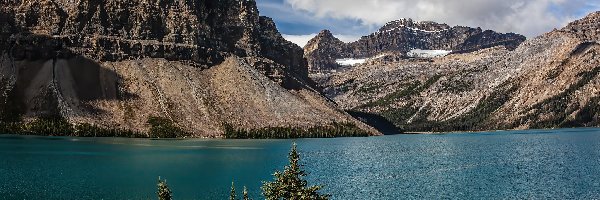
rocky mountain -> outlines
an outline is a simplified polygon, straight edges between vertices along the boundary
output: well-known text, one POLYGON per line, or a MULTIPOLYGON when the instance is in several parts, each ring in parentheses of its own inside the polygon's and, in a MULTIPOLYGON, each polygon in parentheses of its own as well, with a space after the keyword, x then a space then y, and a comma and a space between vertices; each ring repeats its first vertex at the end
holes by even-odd
POLYGON ((310 40, 304 48, 304 56, 307 60, 311 71, 326 71, 340 67, 335 61, 344 58, 368 58, 376 56, 383 53, 393 53, 405 56, 409 52, 414 49, 431 50, 447 50, 456 53, 464 53, 471 52, 486 48, 498 46, 503 46, 510 50, 513 50, 526 39, 524 36, 512 33, 503 34, 488 30, 483 31, 481 28, 473 28, 461 26, 457 26, 451 27, 445 24, 441 24, 427 21, 421 22, 417 22, 410 19, 402 19, 387 23, 376 32, 362 38, 357 41, 349 43, 342 43, 337 39, 328 31, 323 31, 314 38, 310 40))
POLYGON ((334 60, 341 58, 347 58, 348 56, 346 46, 346 44, 337 38, 328 30, 323 30, 314 38, 310 40, 304 48, 304 57, 307 58, 309 69, 311 71, 316 71, 336 68, 337 64, 334 60))
MULTIPOLYGON (((327 94, 345 109, 382 116, 394 123, 397 127, 411 132, 432 131, 472 131, 502 129, 521 129, 600 126, 600 12, 595 12, 582 19, 571 23, 565 27, 526 41, 512 51, 503 47, 488 48, 468 53, 454 54, 439 58, 427 59, 395 59, 388 56, 376 59, 346 71, 336 73, 322 80, 327 94)), ((425 29, 431 31, 438 29, 425 29)))
POLYGON ((379 134, 374 129, 354 119, 321 96, 308 76, 307 64, 301 48, 283 38, 270 18, 260 16, 254 0, 222 0, 208 1, 186 0, 134 0, 130 1, 108 0, 83 0, 75 2, 71 0, 6 0, 0 10, 0 56, 1 124, 26 124, 38 119, 59 118, 75 125, 85 124, 93 127, 146 132, 152 128, 149 119, 158 117, 172 123, 195 137, 221 137, 224 132, 223 123, 242 129, 257 129, 271 127, 326 127, 333 123, 350 123, 371 134, 379 134))

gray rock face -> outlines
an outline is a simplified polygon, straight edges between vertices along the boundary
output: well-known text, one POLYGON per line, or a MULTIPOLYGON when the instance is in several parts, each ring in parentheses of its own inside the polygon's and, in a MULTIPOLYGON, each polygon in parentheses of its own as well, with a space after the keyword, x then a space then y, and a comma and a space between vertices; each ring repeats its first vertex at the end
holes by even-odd
POLYGON ((600 24, 598 19, 600 12, 596 12, 583 19, 574 22, 565 27, 526 41, 512 51, 502 47, 494 47, 468 53, 452 54, 442 58, 424 59, 393 59, 383 57, 348 70, 320 78, 326 94, 345 109, 380 115, 391 121, 398 127, 408 131, 420 132, 439 131, 474 131, 508 129, 552 128, 600 126, 600 24))
POLYGON ((456 53, 465 53, 496 46, 505 46, 508 50, 513 50, 526 39, 524 36, 512 33, 503 34, 488 30, 484 31, 479 28, 473 28, 461 26, 451 27, 445 24, 440 24, 433 22, 416 22, 410 19, 403 19, 390 22, 385 25, 376 32, 362 38, 355 42, 344 44, 335 39, 329 34, 320 34, 311 40, 304 48, 305 52, 304 54, 308 61, 311 71, 329 70, 338 67, 334 59, 347 58, 366 58, 376 56, 382 53, 394 53, 404 55, 411 50, 415 49, 432 50, 450 50, 456 53))
POLYGON ((276 77, 273 73, 283 74, 282 71, 295 72, 284 75, 295 75, 296 77, 280 77, 279 83, 291 87, 299 85, 294 80, 308 81, 305 61, 302 57, 302 49, 282 38, 272 21, 268 18, 259 16, 255 1, 224 0, 216 1, 197 1, 193 0, 177 1, 127 1, 107 0, 99 1, 85 0, 76 2, 44 0, 40 1, 25 1, 13 0, 2 8, 2 47, 9 47, 17 59, 22 59, 26 56, 51 57, 57 55, 64 57, 66 52, 87 57, 97 61, 117 61, 147 58, 164 58, 168 60, 189 61, 197 66, 206 68, 218 64, 231 54, 243 57, 250 56, 264 57, 273 60, 285 68, 264 73, 271 77, 276 77), (40 40, 34 37, 44 36, 40 40))
POLYGON ((558 31, 565 33, 574 35, 576 37, 591 41, 596 41, 600 40, 600 11, 590 13, 587 17, 575 21, 570 23, 565 27, 558 31))
POLYGON ((345 58, 349 56, 347 45, 343 42, 337 38, 328 30, 323 30, 314 38, 310 40, 304 48, 304 56, 308 62, 309 70, 314 72, 322 70, 334 69, 340 67, 335 61, 336 59, 341 58, 345 58))

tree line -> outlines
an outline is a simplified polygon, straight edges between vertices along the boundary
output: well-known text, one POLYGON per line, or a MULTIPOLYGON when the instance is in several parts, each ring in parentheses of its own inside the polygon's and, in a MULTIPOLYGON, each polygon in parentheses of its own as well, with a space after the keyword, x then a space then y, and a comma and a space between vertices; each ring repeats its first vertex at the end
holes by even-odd
MULTIPOLYGON (((7 133, 21 135, 62 136, 85 137, 114 137, 137 138, 183 138, 193 135, 178 126, 174 121, 163 117, 148 117, 146 124, 150 127, 147 133, 118 127, 106 127, 88 123, 72 124, 64 118, 60 116, 48 116, 39 118, 29 122, 17 121, 8 121, 0 120, 0 133, 7 133)), ((340 123, 334 122, 328 125, 307 128, 289 127, 270 127, 254 129, 247 129, 239 128, 227 123, 223 123, 224 138, 229 139, 280 139, 303 138, 323 138, 346 137, 368 137, 369 133, 359 128, 354 123, 340 123)))
POLYGON ((329 125, 323 126, 317 126, 308 128, 288 127, 269 127, 254 129, 249 129, 237 128, 232 125, 227 123, 223 125, 225 132, 225 138, 230 139, 281 139, 304 138, 323 138, 346 137, 368 137, 369 133, 359 128, 354 123, 340 123, 334 122, 329 125))
POLYGON ((0 121, 0 133, 8 133, 22 135, 60 136, 89 137, 114 137, 137 138, 180 138, 192 135, 177 126, 172 120, 161 117, 149 117, 146 123, 151 127, 147 133, 118 127, 108 128, 93 124, 88 123, 72 124, 62 117, 60 116, 48 116, 46 117, 42 117, 29 122, 15 121, 0 121))

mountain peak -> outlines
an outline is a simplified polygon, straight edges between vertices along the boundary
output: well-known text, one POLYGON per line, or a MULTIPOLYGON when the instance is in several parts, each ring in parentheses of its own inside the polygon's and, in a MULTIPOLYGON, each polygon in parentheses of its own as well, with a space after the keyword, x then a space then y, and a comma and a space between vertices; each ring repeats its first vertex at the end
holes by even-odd
POLYGON ((574 34, 576 37, 587 40, 593 40, 597 41, 600 40, 600 10, 592 13, 581 19, 573 21, 561 30, 563 32, 568 32, 574 34))
POLYGON ((333 35, 330 30, 324 29, 325 30, 321 30, 318 35, 319 36, 323 37, 325 36, 329 37, 333 37, 333 35))
POLYGON ((318 35, 313 38, 305 45, 304 50, 304 57, 309 58, 318 57, 318 59, 307 59, 309 67, 309 71, 313 71, 328 70, 337 66, 331 58, 336 58, 342 56, 339 52, 343 52, 344 42, 337 38, 328 30, 322 30, 318 35), (328 66, 322 68, 319 66, 328 66), (310 67, 315 65, 315 68, 310 67))
POLYGON ((513 50, 525 40, 525 37, 517 34, 505 34, 492 31, 484 31, 480 28, 473 28, 462 26, 451 27, 446 24, 429 21, 415 21, 409 18, 392 21, 387 23, 377 31, 354 42, 349 43, 345 43, 336 38, 328 30, 323 30, 304 47, 304 55, 308 62, 310 71, 315 72, 329 71, 338 68, 337 59, 345 59, 350 58, 361 59, 368 58, 379 55, 384 52, 389 52, 404 55, 411 51, 416 49, 427 50, 440 50, 458 52, 469 52, 496 46, 505 46, 508 50, 513 50))
POLYGON ((408 19, 404 18, 401 19, 392 21, 387 23, 382 27, 379 30, 379 32, 386 32, 403 29, 403 28, 408 29, 410 29, 415 31, 432 32, 438 32, 450 29, 451 27, 446 24, 442 24, 431 21, 415 21, 409 18, 408 19))
POLYGON ((331 31, 325 29, 325 30, 320 31, 318 35, 313 38, 308 42, 306 46, 317 45, 320 43, 343 43, 343 42, 334 36, 331 32, 331 31))

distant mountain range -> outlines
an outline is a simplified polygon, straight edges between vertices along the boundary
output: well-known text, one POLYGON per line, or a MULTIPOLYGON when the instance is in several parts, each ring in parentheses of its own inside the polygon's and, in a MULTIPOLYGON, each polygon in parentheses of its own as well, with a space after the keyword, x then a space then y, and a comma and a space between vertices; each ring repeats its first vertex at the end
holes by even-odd
MULTIPOLYGON (((403 130, 413 132, 448 131, 475 131, 505 129, 522 129, 600 126, 600 12, 595 12, 562 28, 528 40, 519 45, 523 37, 512 34, 503 35, 490 32, 486 34, 496 36, 484 38, 501 38, 478 44, 471 42, 445 43, 428 42, 422 43, 407 42, 395 51, 402 53, 411 48, 434 49, 451 49, 454 53, 438 58, 409 58, 403 55, 391 54, 368 59, 365 63, 335 73, 312 75, 324 89, 326 94, 337 102, 343 109, 382 116, 403 130)), ((305 47, 305 56, 315 64, 315 55, 333 49, 331 45, 320 46, 319 41, 330 41, 324 32, 305 47)), ((396 30, 424 35, 436 33, 447 28, 431 28, 421 27, 417 31, 402 25, 400 29, 382 28, 380 32, 364 37, 361 41, 367 41, 377 35, 385 35, 385 30, 396 30)), ((413 41, 417 40, 393 37, 366 44, 398 44, 392 40, 413 41)), ((383 52, 377 51, 359 51, 353 54, 368 57, 383 52)), ((327 57, 332 59, 354 55, 341 51, 342 53, 327 57)), ((390 49, 385 45, 380 49, 390 49)))
POLYGON ((346 58, 353 58, 357 59, 377 56, 383 53, 393 53, 401 55, 405 55, 412 50, 416 49, 433 50, 447 50, 456 53, 466 53, 475 51, 486 48, 497 46, 503 46, 510 50, 513 50, 526 39, 524 36, 512 33, 501 34, 490 30, 483 31, 481 28, 473 28, 461 26, 457 26, 451 27, 445 24, 441 24, 433 22, 416 22, 410 19, 402 19, 387 23, 376 32, 361 38, 357 41, 349 43, 345 43, 333 36, 330 31, 326 30, 321 31, 315 38, 311 39, 304 48, 304 57, 307 59, 310 71, 315 72, 332 70, 340 67, 336 60, 346 58))

